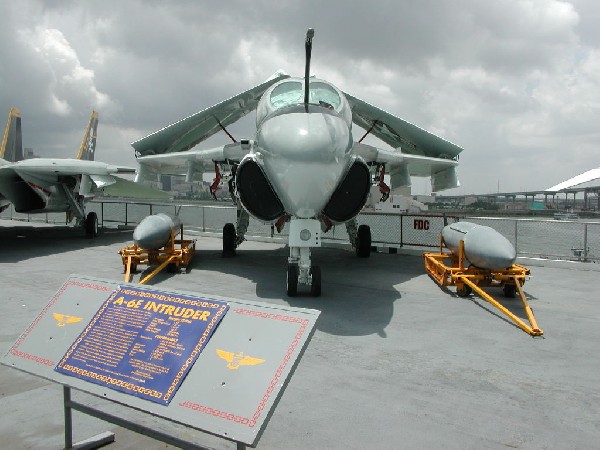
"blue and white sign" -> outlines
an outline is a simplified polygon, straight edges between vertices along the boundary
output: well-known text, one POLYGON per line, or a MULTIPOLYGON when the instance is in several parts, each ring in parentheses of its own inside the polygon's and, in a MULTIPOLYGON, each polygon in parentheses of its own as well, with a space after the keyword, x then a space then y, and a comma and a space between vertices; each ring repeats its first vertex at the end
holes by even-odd
POLYGON ((84 330, 71 346, 56 367, 56 371, 102 385, 158 403, 168 405, 183 380, 229 308, 228 303, 185 295, 169 293, 135 287, 119 286, 102 305, 84 330))

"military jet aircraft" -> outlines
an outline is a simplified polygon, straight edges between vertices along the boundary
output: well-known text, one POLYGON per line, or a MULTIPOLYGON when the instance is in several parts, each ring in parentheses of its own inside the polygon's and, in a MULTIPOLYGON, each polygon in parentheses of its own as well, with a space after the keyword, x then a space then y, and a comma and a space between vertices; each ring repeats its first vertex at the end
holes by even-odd
POLYGON ((98 231, 98 219, 95 212, 85 213, 84 202, 93 198, 98 192, 103 191, 111 195, 144 198, 168 198, 167 194, 115 176, 113 174, 134 173, 136 169, 113 166, 105 163, 94 161, 98 120, 98 114, 93 110, 75 159, 53 159, 45 158, 23 159, 21 121, 19 109, 11 108, 0 148, 0 212, 5 209, 12 203, 16 212, 27 213, 66 212, 68 223, 75 217, 78 224, 83 227, 88 238, 96 236, 98 231))
POLYGON ((313 297, 321 294, 321 269, 311 263, 311 248, 321 246, 321 236, 335 224, 345 223, 352 244, 359 257, 368 257, 371 249, 371 234, 368 225, 357 226, 356 217, 364 205, 372 185, 378 185, 384 200, 391 190, 383 178, 388 173, 392 189, 410 185, 410 176, 431 177, 433 192, 459 186, 455 168, 462 148, 342 91, 327 81, 310 76, 310 63, 314 31, 309 29, 306 36, 306 62, 304 78, 293 78, 280 71, 262 84, 218 104, 179 121, 132 143, 139 165, 136 181, 153 180, 160 174, 185 174, 188 182, 214 167, 216 177, 211 190, 215 189, 221 180, 228 180, 237 201, 238 209, 237 226, 228 222, 223 229, 223 252, 230 255, 243 242, 250 214, 262 222, 274 224, 279 231, 289 221, 289 255, 287 270, 287 295, 296 296, 299 284, 308 286, 313 297), (255 139, 236 141, 225 128, 255 109, 257 113, 255 139), (397 150, 387 150, 353 141, 352 123, 360 126, 372 134, 397 150), (225 131, 234 142, 220 147, 200 150, 191 148, 221 130, 225 131))

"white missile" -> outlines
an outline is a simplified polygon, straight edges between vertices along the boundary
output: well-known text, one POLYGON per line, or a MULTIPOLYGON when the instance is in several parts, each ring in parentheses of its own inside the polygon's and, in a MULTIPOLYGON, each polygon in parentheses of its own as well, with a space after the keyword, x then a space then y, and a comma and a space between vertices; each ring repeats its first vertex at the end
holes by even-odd
POLYGON ((179 234, 181 226, 181 220, 176 216, 172 216, 161 213, 145 217, 137 226, 134 230, 133 235, 133 240, 138 247, 148 250, 158 250, 167 244, 171 236, 173 230, 175 237, 179 234))
POLYGON ((464 256, 473 266, 484 269, 501 270, 511 267, 516 259, 516 251, 512 244, 502 235, 492 228, 485 226, 469 222, 458 222, 445 226, 442 230, 442 236, 446 245, 454 254, 458 254, 461 240, 464 242, 464 256))

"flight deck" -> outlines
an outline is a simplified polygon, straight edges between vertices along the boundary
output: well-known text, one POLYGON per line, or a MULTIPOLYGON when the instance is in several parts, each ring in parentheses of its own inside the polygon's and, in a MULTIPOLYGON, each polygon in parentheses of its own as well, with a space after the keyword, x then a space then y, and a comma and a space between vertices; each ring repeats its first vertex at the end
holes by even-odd
MULTIPOLYGON (((421 251, 400 250, 396 253, 372 253, 369 258, 357 258, 354 252, 342 247, 315 249, 313 257, 324 273, 321 298, 300 291, 297 297, 285 296, 286 246, 278 242, 244 241, 233 258, 222 258, 222 239, 198 233, 194 258, 180 273, 159 272, 147 285, 164 290, 182 290, 203 296, 321 310, 314 334, 259 442, 259 449, 370 448, 530 449, 597 448, 600 437, 600 359, 596 356, 600 339, 600 303, 597 298, 599 263, 518 259, 518 263, 531 268, 531 277, 522 289, 545 335, 530 337, 477 296, 459 297, 453 289, 437 285, 426 273, 421 251)), ((0 261, 3 314, 0 350, 5 355, 72 273, 122 283, 124 272, 119 250, 132 242, 132 230, 105 230, 95 239, 86 239, 74 228, 0 220, 0 261)), ((44 449, 64 447, 63 389, 60 385, 0 365, 0 433, 3 448, 44 449)), ((76 390, 73 398, 187 441, 218 449, 234 449, 234 443, 134 411, 76 390)), ((115 434, 115 441, 106 449, 171 449, 163 443, 77 412, 73 415, 75 442, 108 430, 115 434)), ((519 299, 502 299, 503 304, 520 317, 526 316, 519 299)), ((136 273, 131 282, 136 283, 143 274, 136 273)))

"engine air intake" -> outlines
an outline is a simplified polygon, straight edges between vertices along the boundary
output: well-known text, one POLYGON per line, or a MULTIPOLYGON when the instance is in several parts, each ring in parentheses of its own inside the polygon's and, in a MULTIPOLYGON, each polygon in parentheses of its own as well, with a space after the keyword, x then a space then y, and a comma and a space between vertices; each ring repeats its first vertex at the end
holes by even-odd
POLYGON ((282 216, 285 212, 284 207, 267 179, 258 163, 251 159, 242 162, 237 170, 236 179, 238 194, 243 205, 252 215, 263 221, 272 221, 282 216))
POLYGON ((358 214, 366 202, 370 187, 370 181, 369 170, 364 162, 355 159, 347 172, 345 177, 333 194, 322 212, 331 220, 339 223, 348 221, 358 214))

